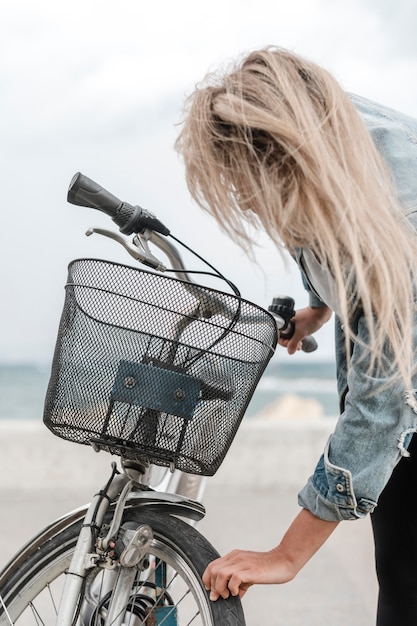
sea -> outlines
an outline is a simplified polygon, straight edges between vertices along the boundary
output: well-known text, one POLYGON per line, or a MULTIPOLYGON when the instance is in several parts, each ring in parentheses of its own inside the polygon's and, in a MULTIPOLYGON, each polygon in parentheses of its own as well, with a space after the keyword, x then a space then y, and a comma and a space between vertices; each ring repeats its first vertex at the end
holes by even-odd
MULTIPOLYGON (((335 365, 333 361, 318 361, 314 359, 298 361, 294 358, 285 360, 272 360, 266 369, 257 387, 246 412, 245 419, 251 419, 269 405, 276 402, 284 396, 289 394, 305 399, 313 399, 322 406, 322 415, 334 417, 338 414, 338 403, 335 374, 335 365)), ((43 406, 50 373, 49 367, 36 364, 0 364, 0 420, 42 420, 43 412, 43 406)))

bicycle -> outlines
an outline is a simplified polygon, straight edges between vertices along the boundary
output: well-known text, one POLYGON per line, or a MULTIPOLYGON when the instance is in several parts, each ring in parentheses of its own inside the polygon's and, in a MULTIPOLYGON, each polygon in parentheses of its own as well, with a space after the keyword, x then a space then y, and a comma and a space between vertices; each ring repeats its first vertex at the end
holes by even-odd
POLYGON ((193 525, 206 514, 200 501, 205 477, 216 473, 235 435, 251 397, 277 343, 277 328, 289 329, 288 302, 276 301, 271 309, 275 316, 242 298, 235 287, 208 263, 210 271, 227 282, 234 294, 222 292, 193 282, 172 239, 183 246, 153 214, 120 200, 79 172, 71 182, 67 196, 70 203, 96 208, 110 216, 125 237, 133 235, 132 243, 115 232, 97 228, 87 231, 112 238, 149 270, 96 259, 80 259, 70 262, 64 304, 45 404, 44 423, 57 436, 120 457, 120 468, 112 462, 111 475, 87 507, 82 507, 56 520, 25 545, 0 573, 0 625, 23 624, 95 625, 174 626, 189 624, 236 626, 246 623, 238 597, 211 602, 200 578, 205 568, 219 554, 193 525), (150 242, 167 256, 174 277, 164 275, 168 270, 151 251, 150 242))

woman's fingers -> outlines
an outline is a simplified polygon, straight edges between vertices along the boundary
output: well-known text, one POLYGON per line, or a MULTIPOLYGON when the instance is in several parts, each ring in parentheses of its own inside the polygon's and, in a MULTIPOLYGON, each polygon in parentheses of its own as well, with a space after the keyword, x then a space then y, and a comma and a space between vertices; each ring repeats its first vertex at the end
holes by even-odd
POLYGON ((209 564, 203 576, 203 582, 207 590, 210 590, 210 600, 216 600, 220 597, 227 599, 231 593, 233 596, 244 594, 249 586, 242 576, 246 568, 245 563, 245 553, 240 551, 235 551, 223 557, 215 560, 209 564))
POLYGON ((277 571, 276 557, 274 552, 253 552, 247 551, 235 550, 221 558, 215 560, 209 564, 203 575, 203 582, 207 590, 210 590, 210 600, 217 600, 219 597, 226 598, 230 595, 243 597, 251 585, 258 583, 262 583, 283 582, 283 577, 281 573, 277 571))
POLYGON ((297 341, 292 341, 288 339, 279 338, 278 344, 286 348, 289 354, 293 354, 298 351, 302 350, 302 342, 301 340, 297 341))
POLYGON ((210 591, 210 600, 216 600, 220 597, 225 598, 229 597, 230 591, 228 586, 229 580, 233 572, 233 568, 228 564, 228 555, 210 563, 203 576, 203 581, 206 587, 206 589, 210 591))

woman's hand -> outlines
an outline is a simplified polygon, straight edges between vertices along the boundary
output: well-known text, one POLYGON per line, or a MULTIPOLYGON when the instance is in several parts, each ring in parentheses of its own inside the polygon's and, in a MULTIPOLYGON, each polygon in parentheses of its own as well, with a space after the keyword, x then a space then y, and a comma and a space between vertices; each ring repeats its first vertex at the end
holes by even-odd
POLYGON ((290 340, 280 336, 279 341, 279 345, 286 347, 289 354, 294 354, 296 351, 301 349, 301 343, 304 338, 314 333, 318 330, 331 318, 332 312, 330 308, 326 306, 318 307, 308 307, 297 310, 294 316, 291 320, 294 324, 294 333, 290 340))
POLYGON ((266 552, 255 552, 239 550, 235 550, 223 557, 215 560, 209 564, 203 576, 203 582, 210 593, 210 599, 214 601, 220 597, 227 598, 230 594, 242 598, 250 586, 254 584, 278 584, 290 581, 297 574, 278 546, 273 550, 266 552))
POLYGON ((291 525, 278 547, 266 552, 256 552, 235 550, 223 557, 215 560, 209 564, 204 573, 202 579, 206 589, 210 591, 210 599, 214 601, 220 597, 227 598, 230 594, 242 597, 252 584, 279 584, 291 581, 300 570, 322 545, 337 526, 338 522, 325 521, 318 518, 303 508, 291 525))

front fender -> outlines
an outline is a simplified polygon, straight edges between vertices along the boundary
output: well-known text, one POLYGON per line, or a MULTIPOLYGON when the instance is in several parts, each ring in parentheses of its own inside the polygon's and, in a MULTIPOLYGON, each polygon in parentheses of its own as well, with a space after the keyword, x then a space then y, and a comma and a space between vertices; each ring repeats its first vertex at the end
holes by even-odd
MULTIPOLYGON (((205 514, 205 509, 202 504, 177 494, 159 492, 150 490, 131 492, 128 497, 125 507, 130 509, 146 507, 176 515, 195 521, 201 520, 205 514)), ((0 572, 0 589, 9 576, 32 554, 37 551, 39 547, 66 529, 79 523, 86 515, 90 505, 86 504, 65 514, 51 523, 26 543, 0 572)), ((111 502, 110 510, 114 509, 116 502, 111 502)))

